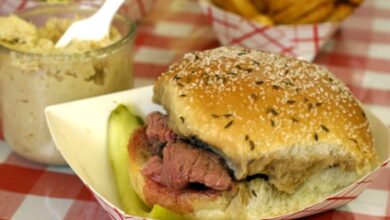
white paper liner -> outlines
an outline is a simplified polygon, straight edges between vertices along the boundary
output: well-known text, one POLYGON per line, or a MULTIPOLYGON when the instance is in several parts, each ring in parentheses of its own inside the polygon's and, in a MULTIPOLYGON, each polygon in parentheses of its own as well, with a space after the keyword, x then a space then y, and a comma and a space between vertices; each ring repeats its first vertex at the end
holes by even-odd
MULTIPOLYGON (((106 129, 108 117, 111 111, 120 103, 136 106, 142 118, 152 111, 162 111, 161 107, 156 105, 151 102, 152 92, 152 86, 142 88, 112 94, 48 107, 46 110, 46 116, 52 135, 57 147, 64 157, 70 166, 86 185, 94 194, 98 201, 107 212, 112 219, 145 219, 139 217, 126 215, 120 208, 120 204, 116 190, 113 176, 108 158, 106 142, 106 129)), ((380 161, 382 165, 363 178, 336 194, 331 196, 320 202, 305 208, 301 211, 278 217, 273 219, 297 218, 306 216, 336 208, 354 199, 374 180, 378 173, 388 162, 390 158, 390 133, 387 127, 378 119, 368 111, 366 111, 368 119, 372 125, 376 146, 380 161)))
POLYGON ((226 45, 234 45, 247 48, 251 48, 290 55, 310 61, 312 61, 323 46, 334 34, 340 25, 338 22, 328 22, 316 24, 298 25, 277 25, 268 27, 217 7, 206 0, 200 0, 200 4, 202 8, 203 13, 209 18, 215 33, 221 44, 226 45))

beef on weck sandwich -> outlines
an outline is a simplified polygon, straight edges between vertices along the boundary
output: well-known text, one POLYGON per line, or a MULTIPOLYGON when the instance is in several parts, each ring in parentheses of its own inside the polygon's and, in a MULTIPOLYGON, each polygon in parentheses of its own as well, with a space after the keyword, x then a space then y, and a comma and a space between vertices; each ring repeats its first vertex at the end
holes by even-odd
POLYGON ((347 88, 328 71, 316 65, 292 57, 277 55, 259 51, 225 47, 221 47, 216 49, 186 54, 182 60, 172 65, 155 83, 153 101, 163 106, 167 113, 153 112, 147 116, 147 125, 137 130, 133 135, 129 144, 130 170, 132 174, 131 183, 143 201, 150 206, 157 204, 188 217, 202 219, 256 219, 276 216, 293 212, 321 200, 354 182, 372 169, 378 163, 369 123, 363 110, 347 88))

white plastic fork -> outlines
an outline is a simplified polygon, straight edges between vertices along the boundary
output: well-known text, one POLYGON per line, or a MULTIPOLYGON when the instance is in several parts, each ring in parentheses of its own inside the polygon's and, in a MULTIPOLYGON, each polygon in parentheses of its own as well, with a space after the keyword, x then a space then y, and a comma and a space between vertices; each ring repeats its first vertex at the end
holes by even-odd
POLYGON ((106 0, 99 10, 89 17, 73 23, 66 31, 60 39, 55 45, 57 48, 66 46, 74 39, 80 40, 97 41, 102 39, 107 36, 109 33, 112 20, 116 12, 122 4, 123 4, 124 0, 106 0))

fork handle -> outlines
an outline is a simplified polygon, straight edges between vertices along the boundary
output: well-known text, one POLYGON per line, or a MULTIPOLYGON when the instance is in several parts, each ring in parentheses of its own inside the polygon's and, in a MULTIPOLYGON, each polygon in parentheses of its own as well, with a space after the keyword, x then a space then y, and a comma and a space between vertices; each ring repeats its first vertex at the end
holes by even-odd
POLYGON ((116 12, 119 8, 124 2, 126 0, 106 0, 102 6, 93 16, 94 17, 98 17, 103 18, 105 19, 100 19, 106 21, 110 24, 116 12))

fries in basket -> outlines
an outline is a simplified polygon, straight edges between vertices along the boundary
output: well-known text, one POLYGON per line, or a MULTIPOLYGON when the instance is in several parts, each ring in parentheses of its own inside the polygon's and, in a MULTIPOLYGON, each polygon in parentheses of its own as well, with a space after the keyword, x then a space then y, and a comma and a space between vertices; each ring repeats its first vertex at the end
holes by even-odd
POLYGON ((325 22, 335 22, 342 21, 352 13, 356 7, 360 5, 364 0, 211 0, 212 3, 221 8, 255 21, 261 24, 269 26, 281 24, 311 24, 325 22))

